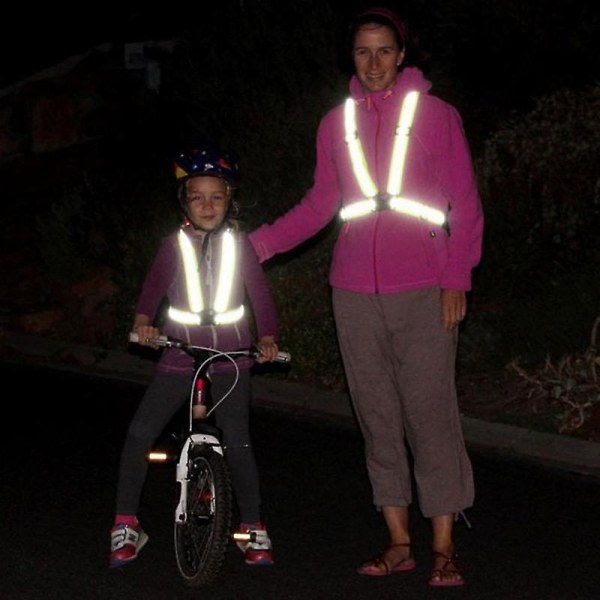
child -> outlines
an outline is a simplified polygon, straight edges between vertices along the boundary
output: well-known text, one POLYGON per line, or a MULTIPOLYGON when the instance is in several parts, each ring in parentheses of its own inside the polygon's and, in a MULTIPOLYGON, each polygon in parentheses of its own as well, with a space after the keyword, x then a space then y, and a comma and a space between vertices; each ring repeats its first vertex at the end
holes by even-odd
MULTIPOLYGON (((164 240, 143 284, 132 328, 145 346, 145 340, 162 334, 152 323, 161 303, 166 297, 169 306, 162 333, 223 351, 230 351, 251 345, 251 334, 243 303, 246 293, 252 305, 259 337, 258 347, 262 354, 259 362, 274 361, 278 350, 276 342, 278 326, 274 302, 266 279, 252 246, 245 235, 238 231, 232 218, 234 189, 237 185, 239 172, 237 164, 216 148, 206 145, 197 149, 179 154, 175 162, 175 176, 179 184, 178 198, 186 218, 181 228, 164 240)), ((180 350, 169 350, 160 357, 155 377, 145 393, 129 427, 120 461, 114 525, 111 531, 110 567, 119 567, 135 559, 148 539, 136 516, 147 471, 145 454, 186 399, 193 372, 192 358, 180 350)), ((261 531, 266 543, 239 544, 249 565, 268 565, 273 563, 271 542, 261 521, 259 479, 249 433, 250 358, 238 358, 239 380, 231 395, 215 410, 216 424, 221 430, 241 519, 240 531, 261 531)), ((229 389, 234 377, 234 366, 226 361, 213 364, 210 371, 213 393, 229 389)))

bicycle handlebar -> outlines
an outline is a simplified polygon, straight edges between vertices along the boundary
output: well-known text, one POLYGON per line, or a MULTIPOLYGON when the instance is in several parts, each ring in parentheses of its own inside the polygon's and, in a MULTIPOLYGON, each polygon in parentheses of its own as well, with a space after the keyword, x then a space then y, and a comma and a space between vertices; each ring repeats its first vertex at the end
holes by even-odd
MULTIPOLYGON (((176 348, 194 350, 211 350, 216 353, 220 353, 217 350, 193 345, 178 339, 167 336, 161 336, 157 338, 146 338, 146 342, 157 346, 169 348, 176 348)), ((256 348, 251 348, 229 352, 222 352, 222 354, 240 354, 256 358, 260 357, 263 354, 256 348)), ((291 355, 289 352, 279 351, 274 362, 287 363, 291 362, 291 355)), ((132 343, 140 343, 138 334, 131 332, 129 335, 129 341, 132 343)))

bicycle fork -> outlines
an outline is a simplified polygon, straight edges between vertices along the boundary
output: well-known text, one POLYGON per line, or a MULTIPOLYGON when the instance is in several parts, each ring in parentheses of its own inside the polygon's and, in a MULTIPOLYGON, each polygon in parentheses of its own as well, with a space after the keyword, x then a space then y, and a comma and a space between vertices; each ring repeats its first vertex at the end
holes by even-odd
POLYGON ((185 523, 187 516, 188 482, 190 478, 190 467, 191 463, 190 456, 190 451, 197 446, 204 446, 210 449, 210 451, 219 453, 223 457, 224 453, 220 442, 216 436, 210 434, 200 433, 194 433, 187 438, 182 448, 176 468, 176 480, 180 485, 180 491, 179 500, 175 512, 175 523, 185 523))

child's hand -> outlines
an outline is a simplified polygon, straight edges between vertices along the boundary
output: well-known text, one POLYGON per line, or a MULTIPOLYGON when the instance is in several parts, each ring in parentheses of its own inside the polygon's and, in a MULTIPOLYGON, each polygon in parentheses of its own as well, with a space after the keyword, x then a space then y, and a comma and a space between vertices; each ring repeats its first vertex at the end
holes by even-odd
POLYGON ((275 341, 273 336, 263 336, 258 343, 257 346, 261 354, 261 356, 256 359, 258 363, 273 362, 277 357, 278 351, 278 347, 275 341))
POLYGON ((159 348, 157 345, 148 343, 146 340, 153 338, 159 338, 161 334, 160 330, 158 328, 148 325, 134 325, 132 332, 138 334, 138 344, 155 349, 159 348))

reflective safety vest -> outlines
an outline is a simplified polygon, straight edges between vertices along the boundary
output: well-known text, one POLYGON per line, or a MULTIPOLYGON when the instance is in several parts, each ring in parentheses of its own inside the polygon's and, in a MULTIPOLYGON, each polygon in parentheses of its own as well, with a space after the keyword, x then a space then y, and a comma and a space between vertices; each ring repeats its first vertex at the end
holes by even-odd
POLYGON ((355 102, 352 98, 347 99, 344 107, 345 129, 345 140, 347 144, 354 173, 364 198, 353 202, 343 207, 340 212, 341 219, 345 221, 360 217, 382 209, 389 209, 442 226, 447 222, 444 212, 401 194, 406 156, 413 123, 420 92, 412 91, 407 93, 403 100, 397 127, 395 133, 393 150, 389 170, 386 194, 380 193, 369 172, 361 141, 357 132, 355 102))
POLYGON ((186 282, 188 305, 189 310, 185 310, 171 306, 168 310, 168 317, 177 322, 188 325, 215 325, 230 324, 239 320, 244 315, 244 305, 234 308, 230 308, 231 292, 233 285, 237 262, 236 247, 233 233, 229 230, 225 231, 222 237, 221 260, 213 306, 205 308, 202 290, 198 262, 194 246, 184 231, 180 230, 178 234, 178 244, 182 256, 186 282))

